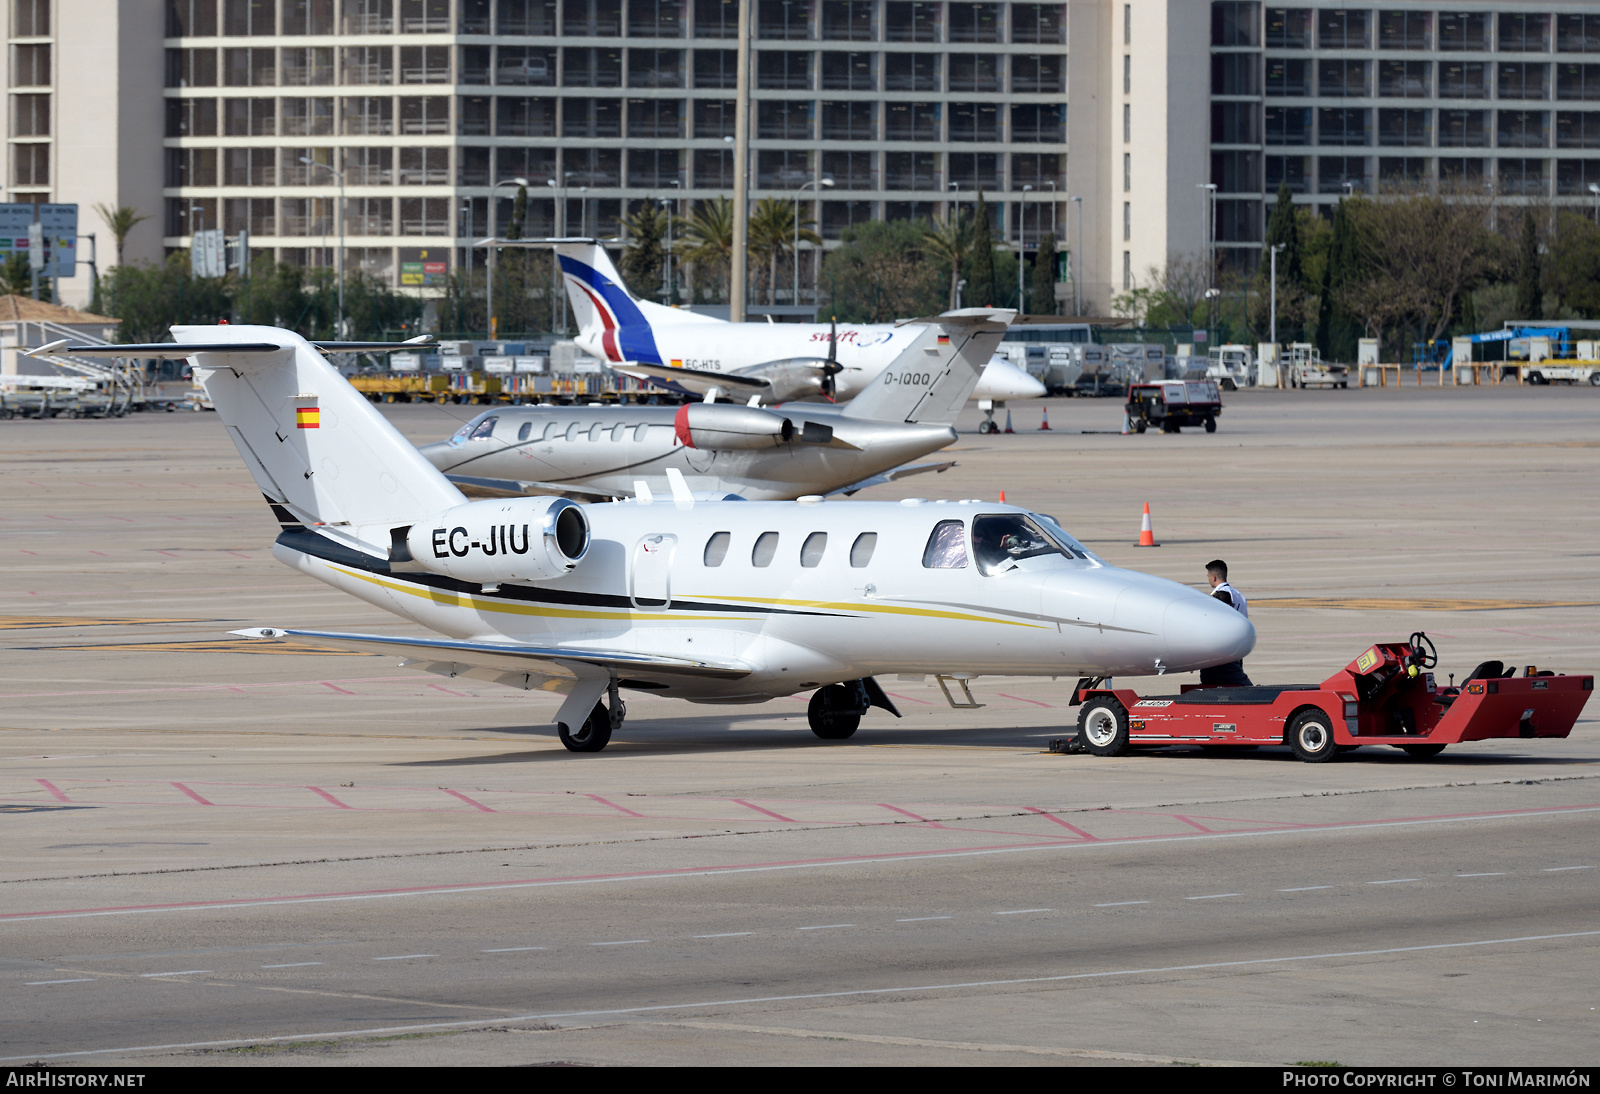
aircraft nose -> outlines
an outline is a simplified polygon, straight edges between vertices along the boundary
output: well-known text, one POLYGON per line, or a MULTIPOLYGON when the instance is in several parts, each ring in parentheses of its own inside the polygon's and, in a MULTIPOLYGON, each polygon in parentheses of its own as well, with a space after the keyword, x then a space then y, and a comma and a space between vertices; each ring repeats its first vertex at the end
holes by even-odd
POLYGON ((425 445, 419 446, 420 453, 439 470, 448 470, 453 462, 452 456, 455 450, 446 442, 436 442, 425 445))
POLYGON ((1167 607, 1163 619, 1163 633, 1168 651, 1167 670, 1175 672, 1189 671, 1242 659, 1253 650, 1257 634, 1249 620, 1232 608, 1212 598, 1196 594, 1173 600, 1167 607))
POLYGON ((1007 361, 996 360, 989 363, 982 374, 977 397, 1007 400, 1039 398, 1047 394, 1044 385, 1026 372, 1007 361))

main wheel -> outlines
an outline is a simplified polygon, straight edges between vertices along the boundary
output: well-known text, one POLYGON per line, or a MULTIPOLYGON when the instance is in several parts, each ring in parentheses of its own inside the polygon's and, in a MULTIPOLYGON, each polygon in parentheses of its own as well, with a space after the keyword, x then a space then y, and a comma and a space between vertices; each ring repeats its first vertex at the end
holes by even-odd
POLYGON ((1600 386, 1600 370, 1590 371, 1589 378, 1589 383, 1593 386, 1600 386))
POLYGON ((1101 697, 1085 702, 1079 717, 1079 739, 1092 754, 1099 756, 1115 756, 1124 753, 1128 747, 1128 719, 1126 711, 1120 702, 1113 698, 1101 697))
POLYGON ((1162 432, 1169 433, 1175 434, 1181 432, 1181 426, 1175 421, 1169 419, 1162 422, 1162 432))
POLYGON ((592 753, 602 751, 609 742, 612 731, 610 716, 603 703, 597 703, 586 722, 575 732, 569 729, 565 723, 558 723, 559 735, 562 743, 569 751, 581 753, 592 753))
POLYGON ((1302 713, 1293 720, 1287 733, 1289 745, 1298 759, 1310 763, 1321 763, 1332 759, 1339 753, 1331 724, 1326 714, 1319 710, 1310 710, 1302 713))
POLYGON ((1142 418, 1134 422, 1134 429, 1136 433, 1141 434, 1146 432, 1148 425, 1148 423, 1142 418))
POLYGON ((1214 433, 1216 430, 1216 420, 1212 417, 1207 417, 1204 422, 1204 428, 1207 433, 1214 433))
POLYGON ((1229 378, 1224 378, 1220 385, 1223 390, 1231 392, 1237 390, 1237 385, 1235 381, 1229 378))
POLYGON ((813 695, 808 706, 808 720, 814 735, 825 740, 841 740, 850 738, 859 726, 861 715, 853 710, 853 697, 849 688, 835 684, 818 689, 813 695))
POLYGON ((1445 744, 1417 744, 1398 746, 1409 756, 1414 759, 1429 759, 1441 753, 1445 748, 1445 744))

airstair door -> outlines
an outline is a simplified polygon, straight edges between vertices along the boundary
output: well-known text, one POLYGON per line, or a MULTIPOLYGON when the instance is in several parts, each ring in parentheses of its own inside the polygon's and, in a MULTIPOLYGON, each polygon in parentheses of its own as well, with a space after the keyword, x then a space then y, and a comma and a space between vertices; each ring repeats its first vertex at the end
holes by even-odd
POLYGON ((629 587, 631 603, 636 609, 663 610, 671 604, 671 569, 678 538, 672 534, 648 534, 639 540, 633 551, 630 562, 629 587))

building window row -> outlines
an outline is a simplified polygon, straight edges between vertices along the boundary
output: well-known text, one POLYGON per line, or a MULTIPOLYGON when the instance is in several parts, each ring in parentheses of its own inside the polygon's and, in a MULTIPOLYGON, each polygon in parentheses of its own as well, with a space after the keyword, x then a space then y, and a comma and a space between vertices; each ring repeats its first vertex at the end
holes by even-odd
POLYGON ((1302 49, 1370 49, 1403 51, 1508 52, 1585 52, 1600 52, 1600 14, 1508 11, 1499 12, 1423 11, 1266 7, 1261 35, 1257 35, 1256 3, 1213 4, 1213 44, 1275 48, 1302 49))
MULTIPOLYGON (((591 88, 663 88, 732 89, 736 84, 736 51, 723 49, 687 50, 570 46, 439 46, 361 46, 170 48, 165 52, 165 84, 168 88, 362 86, 441 84, 591 88)), ((1036 93, 1061 92, 1065 87, 1065 56, 1060 53, 923 53, 767 50, 757 53, 754 77, 757 89, 832 90, 945 90, 947 69, 949 90, 1036 93)), ((19 87, 49 84, 49 45, 13 46, 12 85, 19 87)), ((1218 59, 1241 69, 1250 55, 1227 55, 1218 59)), ((1258 82, 1251 67, 1247 92, 1255 94, 1258 82)))
MULTIPOLYGON (((425 34, 454 33, 468 35, 736 39, 738 7, 734 0, 454 0, 315 0, 167 0, 166 35, 170 38, 425 34)), ((1066 3, 978 3, 960 0, 754 0, 752 14, 758 38, 859 41, 1064 43, 1066 3)), ((30 9, 45 0, 22 0, 30 9)))
MULTIPOLYGON (((820 176, 834 180, 834 192, 869 191, 1019 190, 1029 185, 1038 193, 1065 191, 1065 156, 1058 153, 815 152, 790 150, 761 150, 756 157, 756 183, 759 188, 789 189, 820 176)), ((165 150, 165 185, 170 188, 251 187, 329 187, 332 176, 317 165, 331 166, 343 173, 347 186, 435 186, 452 184, 450 148, 324 147, 269 148, 169 148, 165 150)), ((456 150, 455 186, 482 187, 504 178, 526 177, 537 187, 555 179, 569 186, 724 189, 732 186, 732 153, 725 149, 632 148, 624 149, 465 146, 456 150)))
MULTIPOLYGON (((1066 106, 1059 104, 1025 104, 782 100, 760 100, 757 104, 754 132, 757 139, 866 141, 901 140, 972 142, 1064 143, 1066 106)), ((452 133, 451 99, 443 96, 308 98, 167 98, 165 134, 169 137, 241 136, 422 135, 452 133)), ((465 136, 621 138, 723 138, 733 135, 733 100, 542 98, 522 96, 482 96, 457 99, 454 133, 465 136)), ((23 104, 46 96, 16 96, 15 111, 23 104)))
POLYGON ((1506 194, 1548 196, 1553 179, 1556 196, 1591 197, 1590 184, 1600 184, 1600 158, 1587 159, 1471 158, 1380 157, 1375 162, 1367 157, 1318 156, 1266 156, 1263 180, 1266 194, 1275 193, 1282 183, 1294 194, 1340 195, 1350 191, 1371 192, 1375 181, 1379 189, 1409 188, 1438 182, 1447 186, 1487 186, 1506 194))
MULTIPOLYGON (((1443 62, 1388 60, 1313 59, 1270 57, 1265 58, 1263 86, 1268 97, 1312 97, 1456 98, 1485 99, 1492 97, 1513 100, 1600 100, 1600 64, 1569 62, 1443 62)), ((1218 54, 1213 56, 1213 94, 1256 94, 1254 54, 1218 54)))
POLYGON ((1600 112, 1523 110, 1436 110, 1421 108, 1265 107, 1263 141, 1225 138, 1242 136, 1244 117, 1224 114, 1213 108, 1213 144, 1250 144, 1283 145, 1547 148, 1600 148, 1594 135, 1600 127, 1600 112))

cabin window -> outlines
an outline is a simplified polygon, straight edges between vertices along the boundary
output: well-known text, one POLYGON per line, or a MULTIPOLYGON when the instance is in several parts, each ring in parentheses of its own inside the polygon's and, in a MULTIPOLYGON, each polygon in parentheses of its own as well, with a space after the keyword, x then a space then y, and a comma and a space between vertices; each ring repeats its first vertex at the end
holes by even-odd
POLYGON ((719 567, 723 562, 729 549, 732 535, 726 531, 715 532, 708 540, 703 555, 703 562, 706 567, 719 567))
POLYGON ((779 532, 770 531, 761 534, 756 541, 752 551, 752 565, 756 567, 766 567, 770 565, 776 555, 779 539, 779 532))
POLYGON ((991 514, 975 517, 973 524, 974 551, 980 570, 986 574, 996 574, 1014 568, 1016 563, 1024 559, 1050 555, 1067 558, 1072 556, 1051 538, 1037 522, 1020 514, 991 514))
POLYGON ((646 439, 648 428, 648 424, 640 424, 634 428, 634 441, 637 443, 644 443, 646 439))
POLYGON ((620 442, 624 440, 627 429, 627 425, 619 423, 612 428, 612 438, 613 442, 620 442))
POLYGON ((923 556, 923 567, 928 568, 965 568, 968 564, 963 522, 959 520, 939 521, 930 535, 923 556))
POLYGON ((589 438, 591 442, 599 441, 608 431, 602 423, 596 423, 589 429, 589 438))
POLYGON ((575 441, 580 431, 580 425, 576 422, 572 422, 568 427, 565 434, 566 441, 575 441))
POLYGON ((802 546, 800 560, 802 567, 809 568, 815 568, 820 564, 826 547, 828 537, 826 532, 813 532, 807 537, 802 546))
POLYGON ((517 437, 519 442, 524 442, 529 439, 534 423, 530 420, 525 422, 520 426, 517 437))
POLYGON ((850 551, 850 565, 854 568, 865 568, 870 562, 876 545, 877 533, 861 533, 855 540, 850 551))
POLYGON ((467 439, 471 440, 486 439, 491 437, 498 420, 498 416, 490 416, 479 422, 472 430, 467 439))

